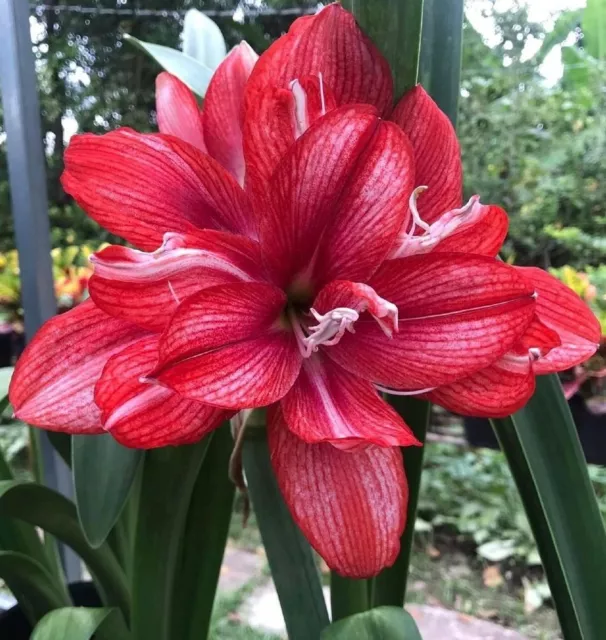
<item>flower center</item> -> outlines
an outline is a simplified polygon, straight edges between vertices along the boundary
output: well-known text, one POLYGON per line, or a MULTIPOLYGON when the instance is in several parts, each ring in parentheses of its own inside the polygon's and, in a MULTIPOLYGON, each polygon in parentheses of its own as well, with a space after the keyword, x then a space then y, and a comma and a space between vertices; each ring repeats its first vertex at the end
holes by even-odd
POLYGON ((354 324, 359 318, 359 314, 356 310, 346 307, 338 307, 324 314, 320 314, 312 307, 309 311, 318 323, 314 325, 307 325, 292 307, 289 307, 288 314, 293 326, 299 349, 304 358, 309 358, 321 345, 328 346, 336 345, 347 331, 355 333, 354 324))

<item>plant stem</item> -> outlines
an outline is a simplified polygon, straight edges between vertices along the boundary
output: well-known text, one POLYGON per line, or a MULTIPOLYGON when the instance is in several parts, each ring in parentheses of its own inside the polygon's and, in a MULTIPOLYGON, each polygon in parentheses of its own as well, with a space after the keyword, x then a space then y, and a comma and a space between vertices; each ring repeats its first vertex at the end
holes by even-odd
POLYGON ((390 396, 389 401, 412 429, 416 437, 424 446, 418 447, 411 447, 403 448, 404 465, 407 477, 409 494, 407 511, 406 526, 401 539, 401 547, 400 552, 393 566, 384 570, 375 578, 373 606, 393 605, 402 607, 404 603, 411 555, 414 537, 414 527, 420 490, 421 476, 423 464, 425 439, 430 417, 430 403, 413 397, 390 396))
POLYGON ((333 622, 367 610, 370 606, 369 595, 369 585, 372 581, 361 579, 359 580, 344 578, 340 576, 333 571, 331 574, 331 602, 332 618, 333 622))

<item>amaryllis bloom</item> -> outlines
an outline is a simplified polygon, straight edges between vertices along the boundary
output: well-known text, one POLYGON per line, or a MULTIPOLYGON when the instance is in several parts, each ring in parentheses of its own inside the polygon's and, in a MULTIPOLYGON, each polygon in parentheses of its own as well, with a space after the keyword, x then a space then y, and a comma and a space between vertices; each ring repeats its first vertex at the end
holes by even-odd
POLYGON ((33 425, 75 433, 109 433, 126 446, 146 448, 195 442, 240 410, 268 406, 268 441, 279 486, 297 523, 330 567, 349 577, 371 576, 395 561, 404 525, 408 492, 400 447, 418 444, 410 429, 380 393, 422 394, 454 410, 477 415, 502 415, 521 406, 532 393, 535 374, 568 368, 592 354, 599 339, 599 325, 578 297, 541 270, 515 268, 496 259, 507 230, 507 216, 501 208, 481 204, 477 196, 463 204, 458 141, 448 120, 421 87, 414 88, 393 108, 392 78, 386 62, 340 5, 330 5, 315 16, 302 18, 256 62, 246 44, 235 49, 213 76, 201 115, 194 98, 176 78, 163 74, 158 81, 158 134, 140 134, 124 128, 102 136, 76 135, 68 147, 63 185, 94 219, 136 247, 111 246, 94 255, 89 301, 44 325, 15 368, 10 394, 17 416, 33 425))

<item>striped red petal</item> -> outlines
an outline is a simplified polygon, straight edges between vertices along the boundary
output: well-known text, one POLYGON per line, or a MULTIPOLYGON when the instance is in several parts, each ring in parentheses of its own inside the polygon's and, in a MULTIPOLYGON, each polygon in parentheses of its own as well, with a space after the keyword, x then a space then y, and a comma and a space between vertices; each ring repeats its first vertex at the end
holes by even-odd
POLYGON ((233 232, 253 237, 257 234, 247 197, 235 181, 216 161, 189 144, 174 137, 161 134, 140 134, 125 128, 100 136, 88 134, 73 136, 65 155, 65 170, 62 177, 62 184, 91 217, 111 232, 120 236, 144 250, 153 250, 160 247, 165 231, 190 232, 196 228, 210 228, 233 232))
POLYGON ((245 168, 242 139, 244 92, 247 81, 257 60, 258 56, 246 42, 242 42, 233 48, 214 73, 205 96, 203 115, 204 137, 208 153, 225 167, 242 186, 244 183, 245 168))
POLYGON ((270 410, 269 429, 269 443, 272 462, 280 489, 294 519, 312 545, 330 567, 342 576, 353 578, 367 578, 375 575, 384 568, 392 565, 399 551, 400 539, 405 523, 408 491, 400 449, 396 447, 386 448, 372 446, 351 452, 342 451, 329 444, 307 444, 288 431, 280 409, 270 410))
POLYGON ((272 86, 254 96, 247 108, 244 126, 244 151, 246 162, 246 187, 248 192, 261 209, 266 198, 267 183, 282 158, 297 138, 312 124, 323 115, 336 107, 336 101, 330 88, 317 76, 305 76, 294 81, 288 89, 272 86))
POLYGON ((153 253, 147 253, 121 246, 111 246, 91 256, 95 271, 89 282, 90 295, 97 305, 110 315, 127 320, 147 329, 161 331, 181 302, 198 291, 215 285, 233 282, 248 282, 265 279, 261 269, 261 260, 258 243, 241 236, 210 230, 188 234, 166 234, 161 248, 153 253))
POLYGON ((74 309, 51 319, 41 328, 28 346, 15 367, 9 390, 9 397, 17 417, 25 422, 51 430, 73 433, 102 433, 102 428, 99 410, 93 400, 93 390, 104 366, 109 358, 146 335, 141 329, 107 315, 96 307, 92 301, 86 301, 74 309))
POLYGON ((291 432, 304 441, 310 443, 328 442, 341 449, 350 449, 371 444, 382 446, 407 446, 419 444, 409 428, 398 414, 381 398, 372 384, 353 375, 320 354, 315 354, 303 362, 300 374, 292 388, 280 402, 285 422, 291 432))
POLYGON ((161 133, 173 135, 189 143, 204 152, 207 151, 204 139, 202 113, 196 98, 190 89, 178 78, 167 72, 161 72, 156 79, 156 107, 158 128, 161 133))
POLYGON ((149 336, 133 344, 109 359, 95 387, 95 401, 101 410, 104 429, 125 446, 145 449, 195 443, 232 415, 232 413, 183 398, 169 389, 141 382, 141 378, 147 375, 158 363, 158 336, 149 336))
POLYGON ((188 298, 178 309, 162 337, 160 345, 160 365, 153 375, 160 383, 169 387, 186 397, 216 406, 237 409, 266 405, 279 399, 290 389, 299 371, 301 358, 293 333, 283 328, 281 317, 286 301, 284 293, 271 285, 259 283, 223 285, 206 289, 188 298))
POLYGON ((326 7, 314 16, 301 17, 292 24, 287 34, 276 41, 261 57, 251 75, 247 91, 247 97, 266 90, 269 85, 287 88, 290 81, 308 75, 321 73, 325 81, 332 89, 339 105, 357 103, 373 104, 384 117, 391 111, 393 96, 393 83, 389 65, 371 41, 359 28, 353 16, 335 2, 326 7))
POLYGON ((601 336, 601 328, 597 319, 584 301, 573 291, 561 282, 543 270, 533 267, 520 268, 516 269, 534 285, 538 293, 536 313, 540 321, 556 332, 560 338, 562 345, 553 349, 534 364, 534 369, 537 374, 547 374, 565 370, 583 362, 593 355, 598 348, 601 336))
POLYGON ((359 106, 337 108, 322 118, 296 141, 278 167, 268 186, 268 208, 261 224, 261 241, 268 266, 279 282, 285 285, 294 279, 306 286, 319 286, 333 278, 364 279, 374 271, 387 254, 406 215, 406 203, 413 184, 412 158, 408 141, 396 127, 379 119, 371 107, 359 106))
MULTIPOLYGON (((399 332, 390 339, 372 318, 361 317, 355 324, 355 334, 346 333, 339 343, 326 349, 325 353, 354 374, 394 389, 414 391, 451 383, 495 362, 517 342, 531 322, 535 307, 533 286, 511 266, 487 257, 464 254, 429 254, 385 262, 369 283, 380 297, 396 305, 399 311, 399 332)), ((332 301, 323 299, 318 312, 323 313, 333 307, 332 301)))
POLYGON ((422 219, 428 223, 433 223, 445 212, 460 207, 462 202, 462 169, 459 144, 453 127, 449 120, 423 88, 419 85, 407 92, 396 107, 391 118, 408 136, 414 150, 416 165, 416 186, 428 186, 427 192, 419 199, 419 211, 422 219))

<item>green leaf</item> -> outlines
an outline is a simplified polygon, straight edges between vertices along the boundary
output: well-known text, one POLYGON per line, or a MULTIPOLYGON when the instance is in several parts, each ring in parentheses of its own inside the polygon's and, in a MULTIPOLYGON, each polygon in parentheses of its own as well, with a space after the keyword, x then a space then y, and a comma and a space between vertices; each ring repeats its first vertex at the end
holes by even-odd
POLYGON ((515 540, 507 539, 501 540, 492 540, 479 546, 477 550, 478 555, 492 562, 500 562, 514 555, 516 551, 516 544, 515 540))
POLYGON ((260 426, 248 427, 243 449, 243 463, 250 495, 281 606, 290 640, 306 640, 319 637, 321 631, 329 622, 318 571, 311 548, 294 522, 284 502, 276 481, 271 464, 265 429, 260 426))
POLYGON ((564 65, 563 85, 569 90, 574 90, 589 86, 591 83, 592 75, 597 69, 595 59, 592 58, 583 50, 573 46, 569 46, 561 48, 562 61, 564 65))
POLYGON ((399 607, 384 606, 372 609, 363 613, 357 614, 332 624, 321 633, 321 640, 422 640, 421 636, 414 620, 410 614, 399 607))
MULTIPOLYGON (((164 448, 147 451, 143 464, 138 517, 133 561, 132 596, 132 631, 134 637, 149 640, 173 640, 172 629, 174 622, 174 587, 180 559, 180 546, 193 489, 213 434, 194 445, 164 448)), ((187 559, 191 562, 204 562, 204 558, 195 557, 187 559)))
POLYGON ((440 0, 425 0, 423 15, 423 29, 419 70, 419 81, 449 118, 456 127, 460 90, 461 58, 462 52, 463 0, 451 0, 445 3, 440 0))
POLYGON ((174 75, 187 85, 194 93, 203 98, 205 95, 213 73, 211 69, 202 64, 195 59, 175 49, 143 41, 125 33, 124 39, 144 51, 149 55, 161 66, 167 71, 174 75))
POLYGON ((603 605, 603 595, 606 591, 606 534, 574 423, 556 376, 538 376, 536 393, 526 407, 510 418, 491 421, 506 456, 519 491, 542 559, 564 636, 568 640, 597 640, 602 637, 606 624, 606 609, 603 605))
POLYGON ((0 551, 0 577, 6 584, 22 607, 25 614, 33 625, 50 610, 72 604, 57 583, 56 579, 38 562, 25 554, 11 551, 0 551))
POLYGON ((221 567, 233 508, 235 486, 228 476, 229 461, 234 446, 229 423, 225 423, 213 436, 193 489, 184 532, 175 588, 175 626, 172 637, 193 640, 207 637, 221 567), (202 562, 191 562, 196 557, 203 558, 202 562))
POLYGON ((606 0, 587 0, 587 3, 582 22, 583 34, 583 42, 585 50, 594 58, 601 61, 606 60, 606 0))
POLYGON ((120 516, 130 491, 143 455, 143 450, 131 449, 122 446, 109 434, 95 435, 72 436, 72 465, 74 478, 75 496, 79 519, 85 536, 91 546, 95 549, 102 544, 120 516))
POLYGON ((7 394, 0 398, 0 417, 8 407, 9 405, 9 398, 8 394, 7 394))
POLYGON ((64 607, 50 612, 44 616, 36 626, 31 636, 31 640, 90 640, 95 633, 97 640, 105 638, 115 640, 125 640, 128 636, 122 622, 121 629, 115 619, 121 617, 118 609, 106 608, 64 607))
POLYGON ((90 548, 79 525, 75 505, 63 496, 48 488, 36 484, 17 481, 2 481, 0 485, 0 514, 14 517, 41 528, 74 549, 87 565, 95 581, 102 598, 107 605, 117 605, 128 620, 130 606, 130 598, 124 574, 109 546, 105 544, 96 549, 90 548))
POLYGON ((419 62, 421 34, 421 24, 423 12, 423 0, 343 0, 343 5, 353 13, 362 27, 388 61, 394 77, 394 94, 397 101, 406 91, 416 86, 419 62))
MULTIPOLYGON (((402 448, 409 492, 407 512, 407 524, 401 539, 401 547, 400 552, 394 564, 380 573, 375 579, 373 599, 372 605, 378 606, 383 605, 403 606, 405 598, 409 567, 415 530, 415 524, 420 488, 421 476, 425 446, 402 448)), ((413 431, 416 438, 424 444, 430 416, 431 405, 427 402, 412 397, 400 396, 389 396, 388 400, 413 431)))
POLYGON ((72 462, 72 455, 71 451, 72 445, 72 436, 66 433, 51 431, 46 431, 46 435, 52 446, 67 465, 71 468, 72 462))
POLYGON ((575 10, 567 10, 560 13, 551 31, 548 32, 542 42, 540 47, 533 57, 531 62, 537 67, 541 65, 549 53, 557 46, 562 44, 580 23, 584 12, 583 8, 575 10))

